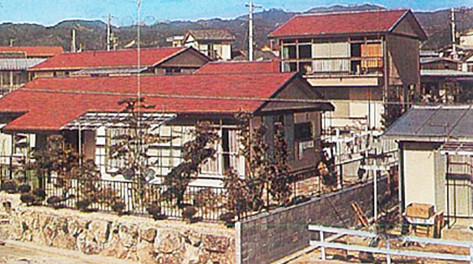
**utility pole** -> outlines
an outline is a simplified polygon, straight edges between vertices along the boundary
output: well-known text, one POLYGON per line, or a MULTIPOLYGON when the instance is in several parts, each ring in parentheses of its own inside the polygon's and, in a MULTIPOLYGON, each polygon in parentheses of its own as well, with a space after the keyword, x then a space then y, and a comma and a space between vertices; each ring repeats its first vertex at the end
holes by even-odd
POLYGON ((249 7, 249 42, 248 47, 249 45, 248 51, 249 61, 253 61, 254 54, 253 50, 254 42, 253 37, 254 39, 253 16, 253 12, 255 8, 262 8, 262 6, 260 5, 256 5, 251 1, 245 5, 248 7, 249 7))
POLYGON ((455 16, 455 10, 453 7, 451 10, 451 22, 452 46, 452 57, 453 59, 457 59, 456 42, 456 33, 455 16))
POLYGON ((75 52, 77 51, 76 44, 76 30, 74 29, 72 29, 72 33, 71 48, 71 52, 75 52))
POLYGON ((109 14, 108 13, 107 20, 107 51, 110 51, 111 33, 111 20, 112 16, 109 14))

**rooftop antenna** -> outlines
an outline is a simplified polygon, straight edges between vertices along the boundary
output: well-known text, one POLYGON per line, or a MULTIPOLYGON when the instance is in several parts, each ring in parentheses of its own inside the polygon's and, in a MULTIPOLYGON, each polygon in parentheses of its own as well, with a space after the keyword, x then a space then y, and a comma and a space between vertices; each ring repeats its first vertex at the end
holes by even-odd
POLYGON ((254 50, 253 52, 254 44, 254 39, 253 41, 254 36, 253 20, 253 12, 255 8, 262 8, 262 6, 260 5, 256 5, 251 1, 245 5, 247 6, 245 7, 249 7, 249 42, 248 47, 249 45, 248 51, 249 61, 253 61, 254 59, 254 50))

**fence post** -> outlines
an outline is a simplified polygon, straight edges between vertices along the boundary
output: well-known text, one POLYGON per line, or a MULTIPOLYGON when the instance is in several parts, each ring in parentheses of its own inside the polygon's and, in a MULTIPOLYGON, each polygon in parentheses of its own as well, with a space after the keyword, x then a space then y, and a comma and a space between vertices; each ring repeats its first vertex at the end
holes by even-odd
MULTIPOLYGON (((387 264, 391 264, 391 257, 388 251, 386 257, 387 264)), ((386 238, 386 247, 389 252, 390 249, 390 245, 389 238, 386 238)))
MULTIPOLYGON (((321 247, 321 254, 322 260, 326 260, 325 249, 325 248, 322 244, 321 247)), ((322 230, 320 230, 320 240, 323 244, 324 240, 324 234, 322 230)))
POLYGON ((473 244, 470 244, 470 264, 473 264, 473 244))

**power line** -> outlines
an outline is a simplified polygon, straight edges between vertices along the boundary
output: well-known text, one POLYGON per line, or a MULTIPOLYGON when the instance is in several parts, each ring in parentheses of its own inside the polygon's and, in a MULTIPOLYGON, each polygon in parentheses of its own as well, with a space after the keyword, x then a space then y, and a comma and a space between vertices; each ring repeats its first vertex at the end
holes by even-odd
MULTIPOLYGON (((161 93, 140 93, 139 97, 175 98, 180 99, 205 99, 209 100, 254 101, 266 102, 285 103, 312 103, 316 104, 323 103, 331 103, 334 101, 343 101, 352 102, 352 100, 340 100, 318 99, 302 99, 280 98, 251 97, 243 96, 220 96, 198 95, 193 95, 185 94, 185 95, 161 93)), ((24 91, 55 94, 53 93, 66 94, 93 95, 120 96, 137 96, 137 93, 127 92, 94 91, 75 90, 71 90, 32 88, 27 88, 23 87, 16 90, 19 91, 24 91)), ((440 103, 407 102, 386 102, 380 101, 376 104, 391 105, 416 105, 435 106, 440 103)), ((473 104, 461 103, 446 103, 443 105, 473 105, 473 104)))

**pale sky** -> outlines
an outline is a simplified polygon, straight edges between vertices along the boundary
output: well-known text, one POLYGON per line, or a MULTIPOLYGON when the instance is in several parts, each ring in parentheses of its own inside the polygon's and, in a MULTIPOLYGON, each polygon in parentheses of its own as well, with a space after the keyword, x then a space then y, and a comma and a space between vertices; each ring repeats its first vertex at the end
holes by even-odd
MULTIPOLYGON (((108 13, 114 16, 112 23, 116 25, 130 25, 136 21, 136 0, 0 0, 0 22, 11 22, 15 23, 26 22, 37 23, 47 25, 54 25, 60 21, 70 19, 105 20, 108 13)), ((211 18, 233 18, 246 13, 245 0, 142 0, 141 14, 142 21, 149 25, 161 20, 193 20, 211 18)), ((473 0, 457 0, 453 1, 437 0, 390 0, 380 1, 372 0, 371 3, 391 8, 410 8, 416 11, 425 11, 464 6, 473 7, 473 0)), ((318 6, 328 6, 336 4, 363 4, 367 1, 347 0, 332 1, 326 0, 259 0, 254 3, 262 5, 264 9, 279 8, 289 11, 303 11, 318 6)))

